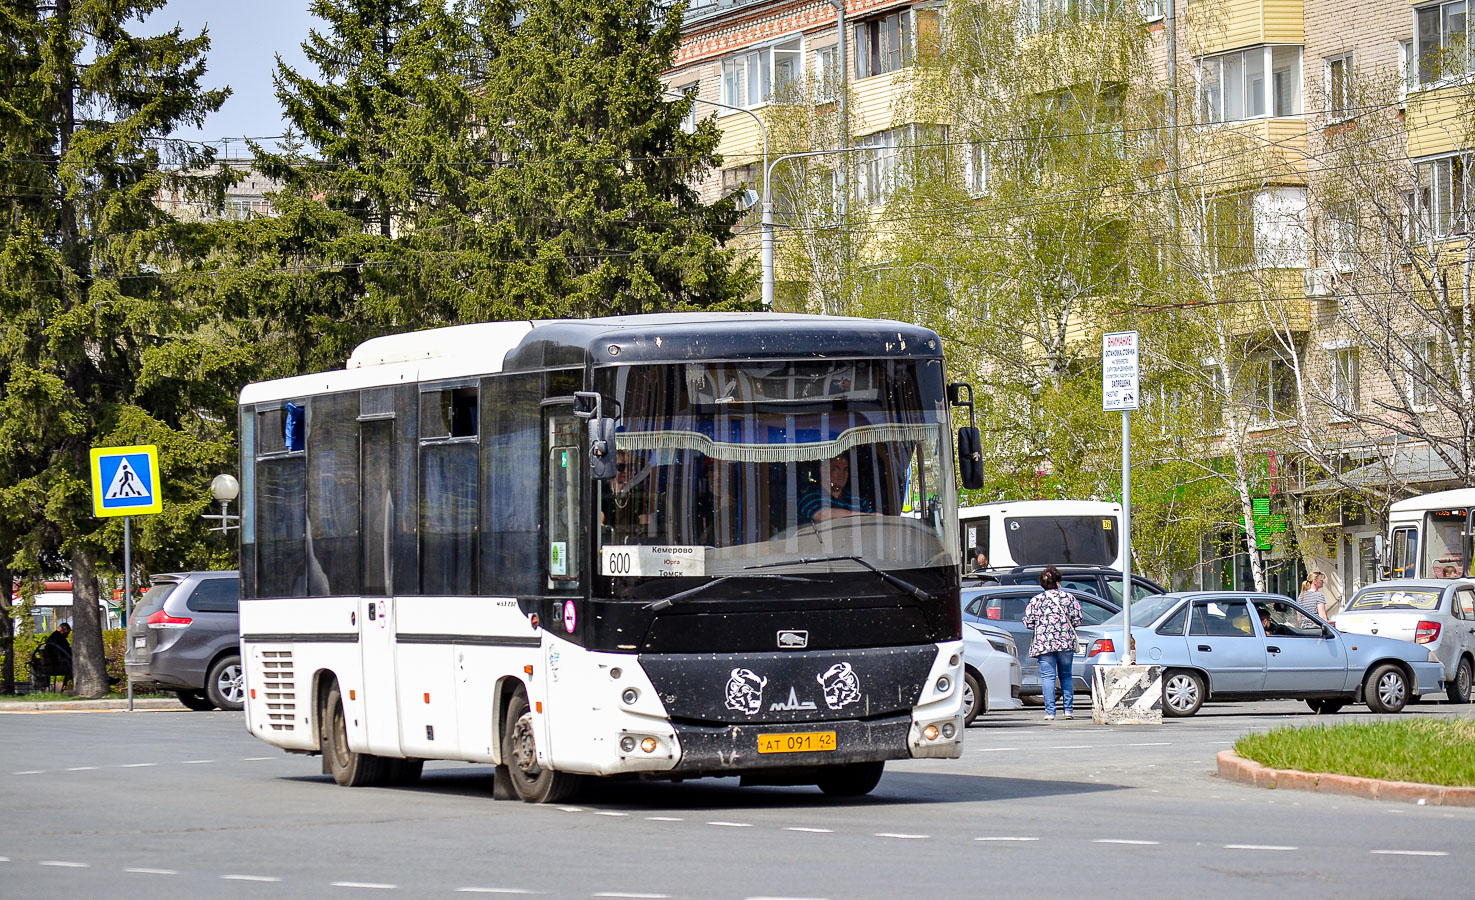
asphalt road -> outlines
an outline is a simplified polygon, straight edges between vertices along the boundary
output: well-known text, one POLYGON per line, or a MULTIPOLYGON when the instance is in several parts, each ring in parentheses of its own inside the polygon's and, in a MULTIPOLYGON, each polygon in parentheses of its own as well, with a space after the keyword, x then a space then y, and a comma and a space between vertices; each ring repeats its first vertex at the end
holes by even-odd
MULTIPOLYGON (((808 788, 740 788, 734 780, 599 784, 570 806, 544 807, 490 800, 490 768, 433 762, 417 788, 343 789, 334 785, 314 758, 282 754, 247 735, 239 713, 75 712, 0 714, 0 897, 199 897, 442 896, 465 892, 580 898, 941 898, 1003 895, 1178 897, 1459 897, 1475 882, 1475 809, 1449 809, 1253 788, 1214 775, 1214 755, 1245 732, 1316 721, 1303 704, 1208 705, 1199 716, 1154 727, 1098 728, 1085 719, 1044 723, 1041 709, 986 714, 968 733, 964 759, 892 763, 875 794, 862 800, 833 801, 808 788)), ((1475 715, 1475 708, 1424 703, 1407 710, 1409 716, 1475 715)), ((1338 720, 1365 717, 1352 706, 1338 720)))

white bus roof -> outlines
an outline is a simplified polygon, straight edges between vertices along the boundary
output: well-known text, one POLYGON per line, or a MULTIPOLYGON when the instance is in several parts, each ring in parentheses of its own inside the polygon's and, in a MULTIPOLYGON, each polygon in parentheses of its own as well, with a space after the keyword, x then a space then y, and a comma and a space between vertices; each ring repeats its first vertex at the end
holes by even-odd
POLYGON ((1050 516, 1119 514, 1121 510, 1120 504, 1104 501, 1072 500, 1017 500, 997 502, 960 508, 959 515, 964 517, 991 514, 1012 514, 1018 516, 1050 516))
POLYGON ((1461 488, 1416 496, 1395 502, 1389 506, 1390 513, 1431 509, 1466 507, 1475 505, 1475 488, 1461 488))

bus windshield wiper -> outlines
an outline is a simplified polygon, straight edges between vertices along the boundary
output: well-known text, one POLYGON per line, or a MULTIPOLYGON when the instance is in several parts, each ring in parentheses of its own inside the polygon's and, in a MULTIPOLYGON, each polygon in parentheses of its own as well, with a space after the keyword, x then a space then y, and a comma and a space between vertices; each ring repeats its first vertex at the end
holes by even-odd
POLYGON ((710 588, 727 581, 738 578, 751 579, 765 579, 804 582, 812 582, 813 579, 803 576, 775 574, 765 574, 755 575, 735 573, 718 577, 708 582, 670 596, 646 604, 645 609, 656 611, 666 609, 680 601, 703 592, 710 588))
POLYGON ((746 566, 747 569, 768 568, 783 565, 801 564, 806 565, 842 561, 854 561, 877 575, 889 584, 902 590, 923 601, 930 601, 932 597, 916 586, 875 566, 860 556, 856 555, 835 555, 820 557, 805 557, 787 561, 746 566))

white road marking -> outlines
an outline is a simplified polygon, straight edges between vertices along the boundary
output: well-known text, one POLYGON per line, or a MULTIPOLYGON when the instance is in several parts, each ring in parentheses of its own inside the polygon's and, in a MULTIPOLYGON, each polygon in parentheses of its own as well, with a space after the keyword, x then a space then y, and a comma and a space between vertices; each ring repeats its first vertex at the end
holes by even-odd
POLYGON ((45 774, 44 770, 26 770, 24 771, 18 771, 12 772, 9 774, 16 776, 45 774))
POLYGON ((645 819, 650 821, 673 822, 680 822, 685 820, 679 817, 661 816, 649 816, 645 819))
POLYGON ((280 758, 281 757, 250 757, 243 760, 244 761, 268 761, 280 758))
POLYGON ((367 889, 386 890, 390 890, 397 889, 397 885, 389 884, 377 883, 345 882, 332 882, 331 886, 337 887, 367 889))
POLYGON ((96 770, 100 767, 94 766, 81 766, 77 767, 70 767, 65 770, 67 771, 87 771, 96 770))
POLYGON ((734 827, 738 828, 745 827, 751 827, 750 823, 742 823, 723 821, 710 821, 705 823, 712 826, 727 827, 734 827))
POLYGON ((1115 839, 1094 839, 1093 843, 1148 846, 1161 844, 1160 842, 1151 840, 1115 839))
POLYGON ((142 763, 122 764, 118 767, 125 768, 129 768, 152 767, 158 765, 157 763, 149 762, 144 762, 142 763))
POLYGON ((628 817, 629 813, 614 811, 597 811, 593 814, 600 816, 615 817, 628 817))
POLYGON ((578 807, 558 807, 559 811, 570 813, 580 813, 586 811, 582 808, 578 807))
POLYGON ((42 866, 73 868, 90 868, 90 864, 82 862, 53 860, 44 860, 37 863, 42 866))
POLYGON ((833 833, 833 829, 810 827, 803 827, 795 826, 793 827, 786 827, 785 830, 790 831, 808 833, 833 833))
POLYGON ((204 759, 192 760, 185 761, 181 764, 189 765, 194 764, 212 764, 216 760, 204 759))
POLYGON ((1370 854, 1379 855, 1392 855, 1407 856, 1430 857, 1441 857, 1448 856, 1449 852, 1441 851, 1407 850, 1372 850, 1370 854))
POLYGON ((753 897, 745 898, 745 900, 823 900, 823 898, 784 897, 766 896, 761 896, 757 897, 753 897))
POLYGON ((1171 746, 1171 742, 1142 742, 1138 743, 1130 743, 1121 745, 1121 746, 1134 747, 1159 746, 1171 746))
POLYGON ((1297 850, 1299 848, 1294 846, 1270 845, 1230 844, 1224 845, 1224 849, 1239 850, 1262 851, 1288 852, 1297 850))
POLYGON ((479 887, 464 887, 456 889, 457 892, 497 894, 528 895, 539 893, 528 889, 512 888, 479 887))
POLYGON ((1044 749, 1093 749, 1093 745, 1057 745, 1055 746, 1048 747, 1044 749))
POLYGON ((147 868, 125 868, 124 871, 129 873, 163 875, 179 875, 178 871, 169 869, 147 868))
POLYGON ((671 895, 654 893, 635 893, 613 892, 601 892, 591 895, 595 897, 616 898, 624 898, 624 900, 665 900, 671 895))
POLYGON ((992 747, 990 748, 969 748, 974 752, 1015 752, 1020 748, 1004 747, 992 747))
POLYGON ((282 881, 279 877, 232 874, 221 875, 221 880, 273 883, 282 881))
POLYGON ((986 836, 973 839, 978 842, 1031 842, 1038 841, 1039 837, 1009 836, 986 836))
POLYGON ((917 840, 928 839, 930 835, 918 834, 896 833, 875 833, 873 836, 885 838, 911 840, 917 840))
POLYGON ((8 857, 6 857, 0 856, 0 862, 8 862, 12 860, 8 857))

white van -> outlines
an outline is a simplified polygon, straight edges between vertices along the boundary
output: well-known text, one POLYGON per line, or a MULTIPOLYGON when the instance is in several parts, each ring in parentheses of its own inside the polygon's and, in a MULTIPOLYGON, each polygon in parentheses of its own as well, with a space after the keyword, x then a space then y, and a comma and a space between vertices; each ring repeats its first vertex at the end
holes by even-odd
POLYGON ((961 508, 959 514, 965 572, 979 568, 978 553, 984 553, 987 569, 1003 569, 1031 565, 1100 565, 1120 570, 1122 565, 1121 506, 1112 502, 1072 500, 1027 500, 1000 502, 961 508))

